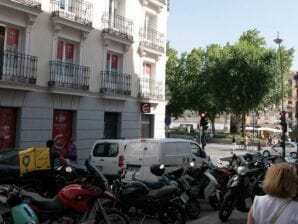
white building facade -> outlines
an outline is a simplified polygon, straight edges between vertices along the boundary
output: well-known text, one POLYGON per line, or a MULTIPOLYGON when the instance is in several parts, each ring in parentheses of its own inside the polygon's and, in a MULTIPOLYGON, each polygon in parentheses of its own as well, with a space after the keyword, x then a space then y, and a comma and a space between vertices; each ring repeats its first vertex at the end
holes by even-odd
POLYGON ((54 139, 57 148, 65 154, 66 146, 71 138, 75 139, 79 158, 84 159, 89 155, 91 147, 94 141, 101 138, 131 138, 148 137, 157 138, 164 137, 165 99, 166 34, 168 11, 168 2, 163 0, 5 0, 0 0, 0 150, 6 148, 23 148, 29 146, 44 146, 47 139, 54 139))

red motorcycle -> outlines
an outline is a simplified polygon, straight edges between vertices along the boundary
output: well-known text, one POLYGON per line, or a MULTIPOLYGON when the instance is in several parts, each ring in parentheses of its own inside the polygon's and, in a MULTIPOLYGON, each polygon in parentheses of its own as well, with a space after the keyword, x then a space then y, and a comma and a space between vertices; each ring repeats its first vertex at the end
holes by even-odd
POLYGON ((88 171, 88 175, 82 184, 71 184, 62 188, 55 197, 51 199, 45 198, 36 193, 25 191, 20 191, 20 195, 24 197, 26 202, 30 205, 37 215, 40 223, 46 224, 50 223, 69 224, 87 223, 104 224, 129 224, 126 216, 118 211, 109 209, 107 211, 104 207, 105 202, 115 201, 117 200, 113 194, 107 191, 108 187, 108 182, 104 175, 90 162, 87 160, 85 164, 88 171), (95 210, 95 217, 91 217, 95 210))

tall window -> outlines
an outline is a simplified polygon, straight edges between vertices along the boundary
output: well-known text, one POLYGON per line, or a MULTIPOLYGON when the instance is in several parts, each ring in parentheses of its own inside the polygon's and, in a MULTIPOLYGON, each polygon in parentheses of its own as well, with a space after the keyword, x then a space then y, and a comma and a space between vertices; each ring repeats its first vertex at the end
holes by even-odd
POLYGON ((57 60, 64 62, 73 63, 75 62, 75 44, 73 43, 68 42, 64 40, 59 39, 58 41, 57 48, 57 60))
POLYGON ((112 52, 109 51, 107 54, 106 66, 106 70, 114 72, 121 72, 122 68, 121 69, 122 61, 122 55, 112 52))
POLYGON ((68 12, 75 12, 74 5, 74 0, 60 0, 60 9, 64 10, 68 12))

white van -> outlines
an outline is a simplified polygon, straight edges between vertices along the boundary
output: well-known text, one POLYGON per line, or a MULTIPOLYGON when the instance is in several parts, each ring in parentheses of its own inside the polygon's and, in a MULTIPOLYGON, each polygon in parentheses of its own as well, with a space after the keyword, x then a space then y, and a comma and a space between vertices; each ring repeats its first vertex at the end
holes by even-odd
POLYGON ((129 179, 134 171, 137 179, 152 180, 157 178, 150 172, 150 166, 154 164, 165 164, 167 172, 182 166, 188 165, 192 161, 199 164, 203 161, 210 163, 210 157, 206 155, 205 151, 194 141, 183 139, 177 139, 168 138, 164 139, 132 139, 102 140, 96 141, 92 149, 90 159, 107 177, 117 176, 122 169, 126 167, 128 171, 127 178, 129 179))

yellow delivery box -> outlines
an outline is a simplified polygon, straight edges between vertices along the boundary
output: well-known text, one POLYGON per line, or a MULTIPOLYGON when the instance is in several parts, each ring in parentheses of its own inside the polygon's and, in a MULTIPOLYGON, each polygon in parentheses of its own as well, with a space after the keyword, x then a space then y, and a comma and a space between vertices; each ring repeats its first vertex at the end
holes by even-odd
POLYGON ((23 174, 34 171, 50 169, 50 159, 49 148, 44 147, 42 148, 32 147, 26 149, 19 152, 19 157, 20 173, 23 174))

